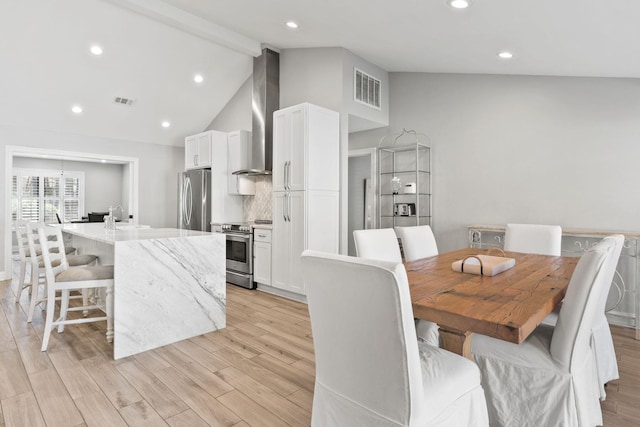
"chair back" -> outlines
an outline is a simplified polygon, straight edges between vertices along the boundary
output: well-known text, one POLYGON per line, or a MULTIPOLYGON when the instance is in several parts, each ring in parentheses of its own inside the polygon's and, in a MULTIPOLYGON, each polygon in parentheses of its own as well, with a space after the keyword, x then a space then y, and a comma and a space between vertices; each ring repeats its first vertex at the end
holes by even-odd
POLYGON ((557 225, 517 224, 507 224, 505 234, 504 250, 517 252, 557 256, 561 255, 562 228, 557 225))
POLYGON ((15 231, 19 254, 21 260, 25 261, 32 256, 28 245, 27 234, 27 225, 29 222, 25 220, 17 220, 15 223, 15 231))
POLYGON ((29 246, 31 253, 37 253, 41 250, 47 283, 51 283, 55 282, 55 276, 69 268, 64 246, 63 238, 61 229, 57 226, 53 226, 43 223, 29 223, 27 226, 27 235, 29 246))
POLYGON ((621 234, 611 235, 604 238, 603 240, 611 240, 614 244, 613 252, 607 260, 607 263, 605 267, 607 270, 603 273, 608 284, 602 288, 601 293, 597 299, 597 303, 596 312, 600 314, 604 315, 607 300, 614 277, 623 246, 625 237, 621 234))
POLYGON ((367 420, 384 418, 400 425, 409 425, 409 420, 423 414, 418 403, 423 397, 422 376, 407 277, 403 264, 374 260, 370 260, 311 251, 305 251, 301 257, 314 343, 316 368, 316 386, 313 418, 335 419, 335 425, 372 425, 367 420), (332 411, 328 418, 327 414, 317 415, 315 411, 332 411))
POLYGON ((397 237, 393 229, 387 228, 385 229, 377 229, 355 230, 353 234, 355 245, 356 253, 358 257, 363 258, 402 263, 402 258, 398 242, 397 237))
POLYGON ((438 250, 434 234, 430 226, 428 225, 421 226, 401 227, 395 227, 395 231, 397 235, 401 240, 405 261, 413 261, 422 258, 438 255, 438 250))
POLYGON ((552 357, 571 372, 575 369, 579 369, 590 352, 590 345, 591 331, 597 317, 600 300, 605 288, 609 289, 613 274, 610 265, 616 246, 616 239, 603 239, 601 242, 589 249, 583 254, 576 267, 570 281, 558 318, 551 341, 550 350, 552 357))

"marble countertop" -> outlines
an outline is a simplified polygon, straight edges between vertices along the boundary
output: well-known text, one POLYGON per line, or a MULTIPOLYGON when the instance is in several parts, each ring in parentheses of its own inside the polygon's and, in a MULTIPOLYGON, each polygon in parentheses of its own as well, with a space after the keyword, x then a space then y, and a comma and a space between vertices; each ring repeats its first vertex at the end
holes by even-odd
POLYGON ((122 241, 145 240, 167 238, 194 237, 192 236, 212 235, 212 233, 189 230, 184 230, 173 228, 151 228, 147 226, 130 224, 126 223, 116 225, 116 230, 106 230, 103 223, 74 223, 72 224, 62 224, 62 230, 70 234, 110 244, 122 241))

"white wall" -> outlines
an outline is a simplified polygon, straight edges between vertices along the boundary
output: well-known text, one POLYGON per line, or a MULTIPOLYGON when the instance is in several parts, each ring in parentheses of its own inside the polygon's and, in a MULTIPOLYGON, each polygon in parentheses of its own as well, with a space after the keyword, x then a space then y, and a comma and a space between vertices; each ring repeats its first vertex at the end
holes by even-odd
POLYGON ((305 102, 309 102, 336 111, 341 111, 343 94, 342 86, 343 70, 343 48, 331 47, 333 48, 287 49, 280 51, 280 107, 284 108, 305 102))
MULTIPOLYGON (((6 145, 21 146, 85 153, 93 153, 127 157, 137 157, 139 161, 139 223, 151 225, 153 227, 177 227, 177 202, 178 172, 184 168, 184 147, 168 146, 113 139, 20 128, 0 126, 0 165, 5 165, 6 145)), ((5 224, 9 209, 5 204, 5 192, 7 185, 4 181, 4 174, 0 174, 0 224, 5 224)), ((7 231, 0 225, 0 241, 4 242, 7 231)), ((0 247, 0 260, 5 260, 4 243, 0 247)), ((5 266, 4 271, 0 271, 0 277, 11 267, 5 266)))
POLYGON ((245 130, 252 131, 252 75, 247 79, 221 111, 214 119, 205 130, 214 130, 226 132, 232 132, 238 130, 245 130))
MULTIPOLYGON (((13 163, 13 168, 37 169, 75 171, 84 173, 85 181, 85 193, 84 216, 89 212, 106 212, 109 206, 123 205, 125 217, 128 212, 128 199, 125 200, 123 193, 123 164, 109 164, 36 158, 16 157, 13 163)), ((123 214, 119 210, 113 213, 120 219, 123 214)), ((126 180, 128 184, 128 176, 126 180)))
MULTIPOLYGON (((640 230, 640 187, 637 182, 640 153, 640 79, 623 79, 405 73, 391 73, 390 77, 391 97, 390 127, 387 131, 396 132, 406 127, 429 135, 433 148, 433 185, 434 229, 442 252, 467 246, 466 226, 470 224, 501 224, 512 222, 553 223, 565 227, 616 230, 640 230)), ((377 130, 350 135, 351 149, 376 145, 384 131, 377 130)))

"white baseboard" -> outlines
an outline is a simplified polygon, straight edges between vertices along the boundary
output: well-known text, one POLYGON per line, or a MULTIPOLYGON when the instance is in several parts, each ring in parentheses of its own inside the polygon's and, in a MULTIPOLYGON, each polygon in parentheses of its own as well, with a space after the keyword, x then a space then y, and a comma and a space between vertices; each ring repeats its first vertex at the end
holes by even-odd
POLYGON ((275 295, 307 304, 306 296, 267 285, 265 285, 258 283, 257 286, 257 290, 258 290, 275 295))

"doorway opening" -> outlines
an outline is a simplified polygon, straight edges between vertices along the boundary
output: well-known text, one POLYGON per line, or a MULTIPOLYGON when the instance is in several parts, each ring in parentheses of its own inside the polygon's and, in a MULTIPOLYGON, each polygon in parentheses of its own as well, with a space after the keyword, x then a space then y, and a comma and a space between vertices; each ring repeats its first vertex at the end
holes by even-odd
POLYGON ((377 152, 376 148, 361 149, 349 151, 348 168, 348 255, 352 256, 356 255, 353 233, 354 230, 377 228, 377 152))
POLYGON ((95 163, 108 163, 122 165, 122 192, 123 204, 127 204, 129 213, 135 219, 139 218, 138 201, 138 179, 139 162, 138 158, 91 153, 82 153, 48 149, 16 146, 6 146, 5 161, 5 207, 4 244, 1 253, 0 259, 3 259, 4 268, 0 272, 0 280, 10 279, 12 275, 12 246, 13 233, 12 192, 14 163, 16 158, 24 158, 58 160, 67 165, 74 162, 95 163))

